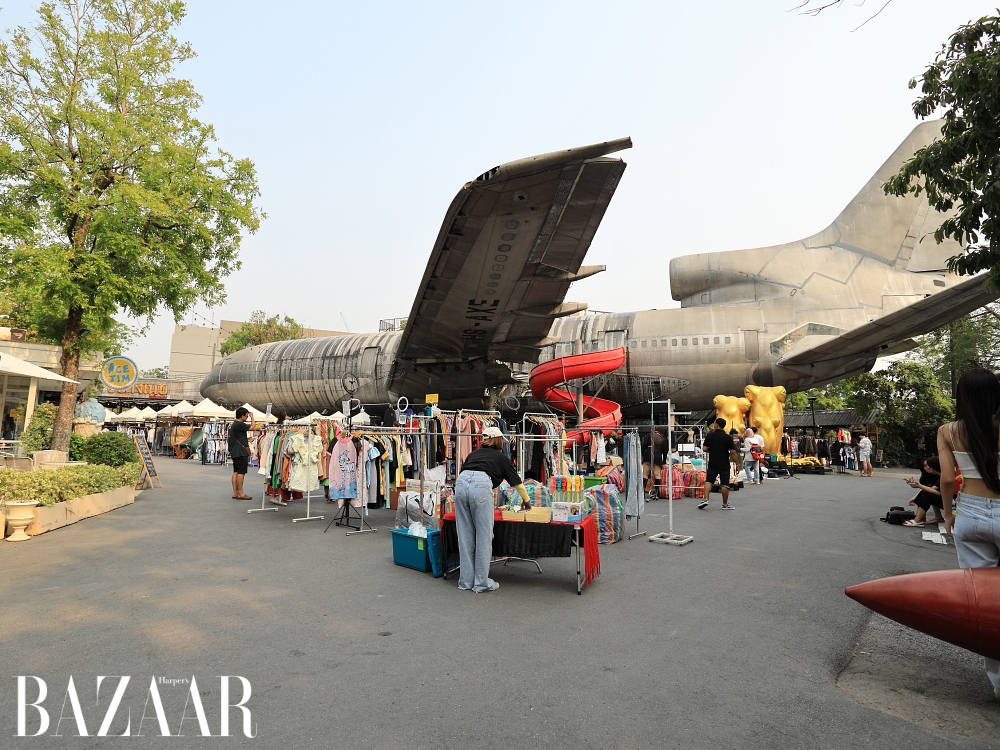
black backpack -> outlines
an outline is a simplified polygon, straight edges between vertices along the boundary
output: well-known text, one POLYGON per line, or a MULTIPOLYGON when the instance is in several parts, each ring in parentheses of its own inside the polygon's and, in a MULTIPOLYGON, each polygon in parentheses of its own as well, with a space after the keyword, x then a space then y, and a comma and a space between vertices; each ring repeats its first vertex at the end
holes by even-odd
POLYGON ((889 510, 884 518, 879 519, 886 523, 896 525, 902 525, 905 521, 915 519, 915 511, 906 510, 900 506, 892 506, 889 510))

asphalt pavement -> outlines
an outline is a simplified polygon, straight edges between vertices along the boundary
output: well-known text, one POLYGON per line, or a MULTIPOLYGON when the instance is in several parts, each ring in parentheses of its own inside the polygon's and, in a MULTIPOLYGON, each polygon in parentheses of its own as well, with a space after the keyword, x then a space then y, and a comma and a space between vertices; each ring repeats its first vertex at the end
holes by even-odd
MULTIPOLYGON (((0 664, 0 747, 204 747, 189 680, 195 676, 209 732, 220 734, 220 675, 243 676, 251 683, 252 738, 243 737, 240 710, 230 709, 230 737, 212 740, 213 746, 277 748, 814 748, 972 748, 993 746, 858 704, 837 687, 837 677, 851 661, 870 615, 842 593, 846 586, 885 575, 957 566, 953 549, 921 541, 919 530, 885 525, 876 518, 913 494, 899 477, 813 476, 769 482, 731 494, 736 511, 722 511, 718 494, 703 512, 690 497, 674 503, 675 531, 695 536, 684 548, 649 543, 644 537, 601 548, 602 576, 577 597, 572 559, 542 560, 543 574, 517 563, 494 571, 501 590, 482 595, 458 591, 455 582, 393 565, 390 536, 394 511, 376 511, 369 516, 378 533, 350 536, 322 521, 290 522, 305 513, 304 501, 268 513, 245 513, 261 500, 258 476, 250 474, 252 502, 233 500, 227 468, 166 459, 157 462, 166 488, 145 491, 135 504, 20 543, 0 543, 0 664), (46 680, 51 725, 42 738, 16 738, 16 675, 34 675, 46 680), (97 734, 119 674, 132 676, 108 732, 123 734, 130 708, 130 738, 80 738, 66 684, 72 674, 88 734, 97 734), (155 677, 166 723, 160 727, 149 685, 155 677), (107 676, 96 703, 96 677, 107 676)), ((667 530, 667 501, 650 502, 640 526, 651 533, 667 530)), ((37 711, 26 710, 28 733, 38 729, 37 711)), ((233 676, 230 703, 236 703, 243 688, 233 676)), ((35 681, 27 680, 28 702, 38 693, 35 681)), ((321 498, 313 512, 331 513, 321 498)))

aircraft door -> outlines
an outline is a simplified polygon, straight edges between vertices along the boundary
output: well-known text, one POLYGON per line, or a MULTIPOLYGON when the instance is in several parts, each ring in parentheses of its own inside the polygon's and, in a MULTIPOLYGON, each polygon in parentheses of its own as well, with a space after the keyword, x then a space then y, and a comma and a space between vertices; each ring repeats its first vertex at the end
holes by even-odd
POLYGON ((358 376, 362 378, 370 378, 378 381, 379 376, 378 367, 379 368, 381 347, 376 346, 374 347, 368 347, 363 350, 360 362, 358 376))
POLYGON ((604 332, 604 344, 603 348, 605 351, 626 346, 625 345, 627 332, 622 330, 610 330, 604 332))
POLYGON ((757 361, 760 356, 759 351, 758 334, 758 330, 743 330, 744 339, 745 359, 748 361, 757 361))

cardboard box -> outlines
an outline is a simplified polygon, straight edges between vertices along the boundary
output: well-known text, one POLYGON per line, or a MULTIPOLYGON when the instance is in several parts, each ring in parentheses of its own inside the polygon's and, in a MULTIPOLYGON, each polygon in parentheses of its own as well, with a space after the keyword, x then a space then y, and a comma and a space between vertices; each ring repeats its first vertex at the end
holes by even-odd
POLYGON ((577 523, 582 522, 586 508, 584 502, 557 502, 552 502, 552 520, 577 523), (566 517, 563 517, 564 512, 566 517))

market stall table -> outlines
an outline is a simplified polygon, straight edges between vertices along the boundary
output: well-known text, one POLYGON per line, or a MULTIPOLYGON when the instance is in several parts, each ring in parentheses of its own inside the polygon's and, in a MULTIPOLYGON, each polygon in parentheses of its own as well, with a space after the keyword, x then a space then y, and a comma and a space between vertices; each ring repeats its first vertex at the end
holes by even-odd
MULTIPOLYGON (((500 511, 494 511, 493 557, 515 557, 528 559, 552 557, 570 557, 574 546, 576 550, 577 576, 577 594, 581 594, 583 589, 601 574, 596 525, 593 516, 588 516, 578 523, 565 523, 561 522, 539 523, 520 521, 504 521, 500 511), (584 555, 584 568, 581 570, 581 549, 584 555)), ((445 568, 444 579, 448 578, 448 562, 450 555, 458 553, 457 531, 454 512, 442 516, 441 542, 445 568)))

